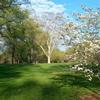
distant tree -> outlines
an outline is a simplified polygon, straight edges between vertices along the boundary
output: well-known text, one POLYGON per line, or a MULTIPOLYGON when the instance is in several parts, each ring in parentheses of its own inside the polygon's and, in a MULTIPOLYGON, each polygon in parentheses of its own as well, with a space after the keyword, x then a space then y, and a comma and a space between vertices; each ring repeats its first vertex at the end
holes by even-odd
POLYGON ((46 56, 49 64, 50 62, 51 64, 51 59, 52 53, 54 49, 58 43, 59 39, 60 41, 61 33, 63 32, 63 28, 62 28, 64 24, 65 21, 64 16, 62 13, 58 13, 56 14, 52 13, 48 13, 46 12, 43 17, 44 18, 39 19, 42 30, 44 30, 40 33, 41 34, 37 36, 38 40, 37 38, 37 43, 42 50, 46 56))
POLYGON ((48 33, 43 32, 39 34, 40 35, 36 37, 37 39, 36 43, 37 43, 43 52, 46 56, 48 60, 48 63, 51 63, 51 56, 55 46, 56 42, 57 41, 53 41, 55 40, 50 36, 49 35, 48 33))
POLYGON ((59 49, 54 49, 53 53, 52 54, 52 59, 51 57, 52 62, 58 63, 65 62, 65 56, 66 56, 64 51, 60 51, 59 49))

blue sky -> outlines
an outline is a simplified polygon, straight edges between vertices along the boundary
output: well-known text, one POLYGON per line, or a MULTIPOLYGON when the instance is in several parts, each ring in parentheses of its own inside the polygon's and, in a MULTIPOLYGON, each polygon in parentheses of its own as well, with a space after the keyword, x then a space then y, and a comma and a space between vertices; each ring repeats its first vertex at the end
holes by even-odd
POLYGON ((94 8, 100 8, 100 0, 31 0, 34 10, 39 14, 41 14, 45 12, 51 12, 55 13, 59 12, 63 12, 69 15, 70 14, 72 14, 74 12, 78 13, 76 12, 82 12, 81 5, 83 5, 94 8))
POLYGON ((95 8, 99 7, 100 9, 100 0, 51 0, 57 4, 60 4, 64 6, 66 10, 66 13, 70 13, 70 14, 74 12, 81 12, 82 10, 80 6, 83 5, 85 5, 89 7, 95 8))

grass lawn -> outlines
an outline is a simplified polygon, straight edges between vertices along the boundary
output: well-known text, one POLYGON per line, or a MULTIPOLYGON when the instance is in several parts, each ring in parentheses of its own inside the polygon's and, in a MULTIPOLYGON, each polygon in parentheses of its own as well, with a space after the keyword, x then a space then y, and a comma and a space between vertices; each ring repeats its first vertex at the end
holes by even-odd
POLYGON ((100 91, 100 83, 95 79, 91 82, 85 79, 82 74, 74 73, 74 72, 70 70, 70 65, 68 64, 39 64, 33 65, 29 64, 31 65, 0 65, 0 100, 80 100, 79 97, 85 94, 87 94, 91 93, 95 91, 96 92, 100 91))

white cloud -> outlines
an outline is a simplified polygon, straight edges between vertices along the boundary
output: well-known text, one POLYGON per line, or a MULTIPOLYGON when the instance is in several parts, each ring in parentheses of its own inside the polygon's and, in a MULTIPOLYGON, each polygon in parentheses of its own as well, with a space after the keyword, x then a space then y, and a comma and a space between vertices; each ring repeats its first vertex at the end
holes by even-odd
POLYGON ((41 15, 46 12, 60 13, 64 12, 65 10, 65 9, 64 5, 60 4, 57 4, 52 1, 48 0, 31 0, 31 6, 33 10, 34 10, 36 14, 41 15))

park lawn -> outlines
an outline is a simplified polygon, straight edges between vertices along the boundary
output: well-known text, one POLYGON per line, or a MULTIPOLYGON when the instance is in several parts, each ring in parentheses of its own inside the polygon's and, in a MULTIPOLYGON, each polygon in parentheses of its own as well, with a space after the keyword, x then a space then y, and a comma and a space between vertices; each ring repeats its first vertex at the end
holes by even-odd
POLYGON ((76 72, 71 71, 70 66, 72 65, 68 64, 63 64, 36 64, 12 65, 0 65, 0 100, 80 100, 80 96, 87 94, 94 92, 92 91, 99 92, 100 90, 100 84, 96 79, 91 82, 85 79, 82 74, 74 73, 76 72))

